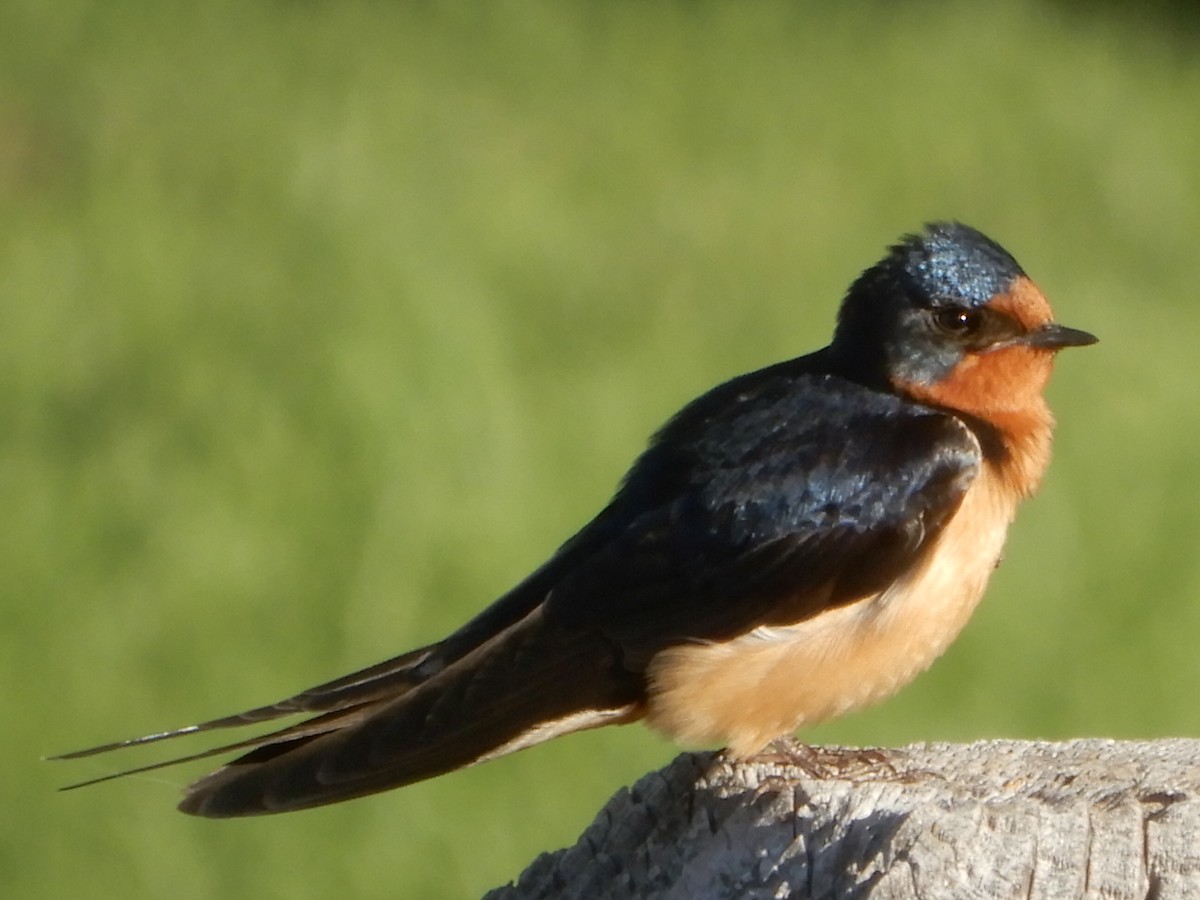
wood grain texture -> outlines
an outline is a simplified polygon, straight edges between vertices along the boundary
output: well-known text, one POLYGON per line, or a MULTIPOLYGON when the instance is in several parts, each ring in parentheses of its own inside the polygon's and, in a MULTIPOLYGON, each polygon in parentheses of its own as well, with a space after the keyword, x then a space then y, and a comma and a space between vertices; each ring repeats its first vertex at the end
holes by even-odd
POLYGON ((883 898, 889 900, 944 898, 1200 898, 1200 739, 1127 742, 1094 739, 1059 743, 992 741, 969 744, 914 745, 900 749, 808 748, 795 743, 777 744, 768 753, 743 763, 731 763, 719 754, 686 754, 613 797, 573 848, 539 856, 514 885, 489 892, 487 900, 566 900, 570 898, 883 898))

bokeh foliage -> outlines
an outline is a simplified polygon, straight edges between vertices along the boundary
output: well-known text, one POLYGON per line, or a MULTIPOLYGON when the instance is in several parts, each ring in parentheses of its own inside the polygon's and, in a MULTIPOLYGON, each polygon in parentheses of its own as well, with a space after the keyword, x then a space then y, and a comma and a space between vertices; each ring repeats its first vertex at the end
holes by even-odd
POLYGON ((610 792, 672 756, 670 745, 636 727, 584 735, 401 792, 291 817, 212 824, 172 813, 176 790, 198 767, 58 796, 55 785, 108 771, 109 762, 42 765, 39 755, 252 706, 438 637, 515 581, 597 510, 648 434, 679 404, 723 377, 820 346, 846 283, 899 234, 932 217, 959 217, 1005 242, 1050 295, 1062 320, 1101 335, 1099 347, 1066 353, 1050 393, 1061 423, 1056 463, 1041 495, 1024 509, 986 602, 964 636, 931 673, 881 708, 817 730, 813 738, 884 745, 939 738, 1195 735, 1200 595, 1196 255, 1200 226, 1200 64, 1172 27, 1073 5, 889 3, 274 3, 136 4, 3 0, 0 4, 0 488, 7 526, 0 547, 0 672, 9 698, 0 851, 6 894, 16 897, 471 896, 514 876, 537 852, 570 843, 610 792))

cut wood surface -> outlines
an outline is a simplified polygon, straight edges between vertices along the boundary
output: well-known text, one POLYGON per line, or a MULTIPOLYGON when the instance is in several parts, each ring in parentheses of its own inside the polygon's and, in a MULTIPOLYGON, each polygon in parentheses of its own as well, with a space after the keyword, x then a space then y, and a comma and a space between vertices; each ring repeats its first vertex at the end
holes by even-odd
POLYGON ((777 743, 772 751, 744 763, 729 762, 719 753, 686 754, 613 797, 573 847, 538 857, 514 884, 488 893, 488 900, 548 898, 867 898, 1200 898, 1200 741, 1182 739, 1136 742, 1091 739, 1057 743, 990 741, 968 744, 920 744, 897 749, 870 750, 777 743))

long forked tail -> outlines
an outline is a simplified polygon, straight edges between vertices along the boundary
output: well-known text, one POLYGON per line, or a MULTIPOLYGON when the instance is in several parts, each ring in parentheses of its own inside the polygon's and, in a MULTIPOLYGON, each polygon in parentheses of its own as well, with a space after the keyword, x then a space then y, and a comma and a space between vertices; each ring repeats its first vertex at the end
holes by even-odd
POLYGON ((572 731, 641 717, 641 681, 623 670, 613 648, 597 636, 563 632, 544 622, 540 609, 417 685, 402 688, 397 696, 382 696, 322 715, 279 732, 229 747, 254 749, 187 787, 180 809, 191 814, 213 817, 243 816, 296 810, 335 802, 409 784, 514 751, 572 731))
POLYGON ((354 717, 361 718, 363 709, 383 699, 393 699, 410 690, 437 670, 439 645, 435 644, 393 658, 309 689, 276 703, 183 727, 94 746, 48 757, 52 761, 79 759, 195 734, 256 724, 305 713, 323 713, 315 718, 268 734, 229 743, 196 753, 108 774, 65 786, 62 790, 70 790, 257 745, 267 741, 275 741, 321 733, 335 727, 346 727, 354 717))

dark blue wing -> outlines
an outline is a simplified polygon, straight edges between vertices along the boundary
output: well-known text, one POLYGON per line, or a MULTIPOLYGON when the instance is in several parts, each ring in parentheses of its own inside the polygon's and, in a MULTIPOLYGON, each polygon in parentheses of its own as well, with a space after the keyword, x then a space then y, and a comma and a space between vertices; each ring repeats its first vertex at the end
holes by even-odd
POLYGON ((577 541, 589 545, 551 587, 547 617, 567 627, 595 628, 626 649, 633 659, 684 639, 724 640, 758 626, 795 623, 828 607, 851 602, 882 589, 919 559, 957 507, 979 468, 979 444, 960 420, 831 375, 789 371, 785 365, 725 385, 687 407, 665 427, 639 461, 609 508, 577 541))

